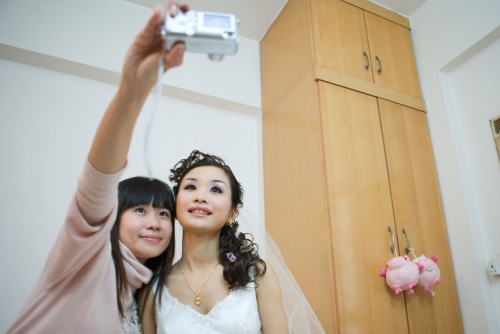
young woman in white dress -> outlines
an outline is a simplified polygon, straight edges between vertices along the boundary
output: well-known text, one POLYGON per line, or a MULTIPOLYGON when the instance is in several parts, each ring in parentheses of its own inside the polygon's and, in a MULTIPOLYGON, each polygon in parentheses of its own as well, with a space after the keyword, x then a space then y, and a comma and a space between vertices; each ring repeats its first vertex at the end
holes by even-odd
POLYGON ((256 246, 249 235, 238 233, 238 209, 243 205, 243 189, 228 166, 218 157, 197 151, 193 151, 188 158, 181 160, 171 171, 170 179, 174 184, 177 218, 183 228, 182 257, 173 267, 165 282, 162 298, 156 298, 156 304, 150 295, 143 317, 143 325, 144 333, 170 333, 174 334, 193 333, 215 334, 226 333, 288 333, 286 315, 284 310, 280 286, 272 267, 259 257, 256 246))
MULTIPOLYGON (((324 333, 308 302, 288 270, 271 238, 267 234, 265 244, 267 256, 272 259, 276 272, 271 265, 260 258, 251 235, 239 233, 237 218, 243 203, 243 189, 228 166, 219 157, 193 150, 188 158, 181 160, 171 171, 170 181, 174 184, 173 190, 176 197, 176 217, 183 228, 182 258, 175 264, 164 282, 159 282, 156 288, 160 288, 161 296, 150 293, 139 303, 145 307, 141 309, 143 333, 186 334, 190 333, 219 334, 270 333, 274 334, 289 333, 290 329, 297 333, 324 333), (286 290, 286 314, 283 304, 282 289, 277 274, 286 290)), ((177 2, 171 1, 168 6, 169 15, 175 15, 178 10, 185 11, 189 9, 186 5, 179 6, 177 2)))

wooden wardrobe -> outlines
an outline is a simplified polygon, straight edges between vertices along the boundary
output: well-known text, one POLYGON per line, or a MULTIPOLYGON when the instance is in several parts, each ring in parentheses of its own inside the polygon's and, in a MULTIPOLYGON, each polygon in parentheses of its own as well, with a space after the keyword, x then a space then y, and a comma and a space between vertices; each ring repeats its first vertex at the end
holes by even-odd
POLYGON ((425 105, 420 90, 407 19, 362 0, 289 0, 261 42, 264 172, 266 228, 276 241, 286 261, 327 333, 463 333, 462 323, 446 227, 427 122, 425 105), (395 294, 378 273, 394 255, 390 250, 392 239, 387 226, 392 228, 399 254, 405 254, 407 240, 401 229, 406 229, 409 243, 418 255, 438 255, 442 282, 435 287, 436 297, 417 286, 413 295, 395 294))

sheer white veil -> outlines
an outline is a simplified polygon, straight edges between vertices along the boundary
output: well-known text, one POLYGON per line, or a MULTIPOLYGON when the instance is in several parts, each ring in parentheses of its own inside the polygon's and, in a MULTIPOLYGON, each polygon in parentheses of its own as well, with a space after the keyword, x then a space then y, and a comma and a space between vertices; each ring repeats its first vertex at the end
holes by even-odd
POLYGON ((237 220, 239 224, 238 232, 253 234, 254 241, 259 245, 259 255, 272 266, 278 278, 281 287, 284 305, 288 320, 289 333, 302 334, 324 334, 325 332, 311 307, 296 281, 286 265, 279 249, 270 235, 260 227, 259 221, 247 208, 240 208, 237 220))

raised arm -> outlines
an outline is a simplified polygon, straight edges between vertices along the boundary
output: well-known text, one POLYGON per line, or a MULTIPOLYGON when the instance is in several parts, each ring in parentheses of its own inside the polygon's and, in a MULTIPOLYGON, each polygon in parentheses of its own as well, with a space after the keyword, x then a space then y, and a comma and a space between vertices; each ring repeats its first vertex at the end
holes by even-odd
MULTIPOLYGON (((177 44, 168 51, 163 52, 163 43, 160 33, 161 26, 164 21, 164 11, 160 8, 156 8, 153 14, 144 28, 137 36, 126 54, 121 81, 118 91, 106 111, 95 135, 88 158, 92 166, 103 173, 112 174, 117 172, 125 166, 135 123, 148 95, 157 81, 160 56, 164 55, 164 63, 165 71, 182 63, 185 46, 181 44, 177 44)), ((187 10, 187 6, 179 6, 176 2, 170 1, 167 7, 173 16, 178 9, 187 10)))

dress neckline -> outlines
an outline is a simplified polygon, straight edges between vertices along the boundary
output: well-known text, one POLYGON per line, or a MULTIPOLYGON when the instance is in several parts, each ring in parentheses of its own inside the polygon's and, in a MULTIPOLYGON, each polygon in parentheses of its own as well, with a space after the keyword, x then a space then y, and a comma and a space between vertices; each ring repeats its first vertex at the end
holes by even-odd
POLYGON ((207 314, 200 313, 191 307, 191 305, 187 305, 180 302, 176 297, 172 296, 169 292, 169 288, 164 285, 164 291, 162 299, 167 299, 171 301, 179 307, 189 312, 192 312, 198 316, 205 318, 211 317, 212 314, 217 314, 219 309, 229 302, 228 301, 235 291, 236 290, 229 290, 229 294, 221 300, 217 301, 207 314))

